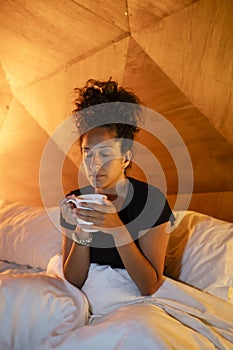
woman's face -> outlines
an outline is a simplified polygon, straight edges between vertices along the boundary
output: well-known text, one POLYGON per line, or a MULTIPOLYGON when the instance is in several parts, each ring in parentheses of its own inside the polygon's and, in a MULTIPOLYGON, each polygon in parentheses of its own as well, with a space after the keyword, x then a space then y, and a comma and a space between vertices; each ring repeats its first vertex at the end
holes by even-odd
POLYGON ((114 132, 104 127, 102 128, 95 128, 84 134, 81 146, 84 166, 87 178, 93 187, 101 189, 115 189, 118 182, 125 179, 124 170, 129 164, 130 160, 127 160, 127 156, 121 154, 121 144, 120 140, 115 138, 114 132))

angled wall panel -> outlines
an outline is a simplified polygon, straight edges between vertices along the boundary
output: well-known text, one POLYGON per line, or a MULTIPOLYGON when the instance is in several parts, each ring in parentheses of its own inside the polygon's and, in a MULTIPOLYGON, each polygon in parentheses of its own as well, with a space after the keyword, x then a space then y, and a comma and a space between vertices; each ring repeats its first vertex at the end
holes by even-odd
MULTIPOLYGON (((41 157, 45 146, 48 140, 48 135, 35 121, 19 103, 16 99, 13 99, 10 105, 9 112, 2 126, 0 136, 0 198, 4 198, 9 200, 22 202, 33 205, 42 205, 39 180, 39 174, 41 157)), ((59 175, 58 173, 56 178, 53 171, 49 171, 49 176, 47 180, 52 194, 53 184, 63 177, 68 182, 67 175, 74 173, 74 166, 72 170, 69 161, 66 165, 66 173, 62 174, 62 167, 59 175)), ((48 169, 52 169, 56 163, 58 159, 54 158, 47 164, 48 169)), ((53 191, 53 201, 50 201, 51 206, 56 204, 53 191)), ((64 154, 60 153, 60 157, 65 158, 64 154)), ((49 187, 46 188, 49 194, 49 187)))
POLYGON ((46 132, 51 135, 54 131, 66 118, 70 116, 75 104, 73 104, 75 97, 73 91, 75 87, 83 86, 88 78, 107 79, 112 75, 116 80, 122 81, 125 69, 126 56, 128 51, 128 46, 129 38, 127 37, 117 42, 112 44, 95 53, 80 60, 73 60, 67 64, 66 68, 33 84, 26 87, 14 90, 14 94, 23 106, 46 132))
POLYGON ((177 13, 166 18, 141 32, 132 33, 134 38, 160 67, 175 83, 180 89, 190 100, 209 120, 226 139, 233 144, 233 102, 232 98, 233 90, 233 81, 232 74, 233 64, 232 60, 233 54, 233 21, 232 17, 233 9, 233 1, 221 0, 216 1, 208 0, 203 1, 199 1, 177 13))

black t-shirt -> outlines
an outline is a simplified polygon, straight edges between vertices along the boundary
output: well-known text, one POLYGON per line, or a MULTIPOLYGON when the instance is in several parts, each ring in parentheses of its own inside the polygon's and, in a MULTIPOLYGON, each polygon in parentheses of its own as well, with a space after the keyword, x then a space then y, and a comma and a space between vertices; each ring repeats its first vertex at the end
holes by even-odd
MULTIPOLYGON (((129 183, 128 192, 123 207, 118 213, 119 217, 130 233, 139 249, 140 249, 138 238, 140 231, 144 231, 169 221, 173 222, 175 219, 164 195, 159 189, 151 185, 133 178, 129 177, 129 183)), ((115 246, 113 238, 110 234, 103 233, 99 231, 98 232, 94 232, 93 237, 92 245, 90 249, 91 259, 91 263, 97 263, 103 265, 109 265, 113 268, 125 268, 119 254, 115 246)), ((74 194, 75 196, 79 196, 81 194, 94 193, 94 190, 90 185, 81 189, 71 191, 68 195, 74 194)), ((60 225, 64 228, 75 231, 75 226, 67 223, 61 215, 60 225)))

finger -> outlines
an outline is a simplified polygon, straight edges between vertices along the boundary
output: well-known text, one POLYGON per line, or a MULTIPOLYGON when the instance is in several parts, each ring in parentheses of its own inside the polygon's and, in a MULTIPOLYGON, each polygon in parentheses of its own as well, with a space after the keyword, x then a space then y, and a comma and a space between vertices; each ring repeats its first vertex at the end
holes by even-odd
POLYGON ((64 198, 61 200, 60 199, 59 206, 59 207, 63 206, 66 202, 67 198, 66 197, 64 198))
POLYGON ((67 214, 67 204, 65 203, 60 206, 60 210, 64 218, 67 214))
POLYGON ((76 207, 75 203, 71 202, 68 202, 67 204, 71 209, 75 209, 76 207))
POLYGON ((67 204, 71 207, 72 207, 71 204, 73 203, 67 203, 67 201, 67 200, 72 198, 73 196, 74 195, 70 196, 67 196, 62 199, 59 203, 59 207, 62 208, 67 207, 67 204))
POLYGON ((109 201, 107 197, 103 197, 102 201, 104 205, 106 205, 107 206, 112 204, 110 200, 109 201))
POLYGON ((77 216, 77 219, 80 219, 89 222, 93 223, 93 222, 99 225, 100 223, 103 224, 105 220, 106 214, 98 211, 92 210, 81 209, 77 209, 73 211, 75 211, 77 216))
POLYGON ((111 213, 115 213, 118 212, 115 206, 111 201, 106 198, 103 198, 103 202, 105 210, 105 212, 111 213))
POLYGON ((96 203, 84 202, 80 202, 80 207, 81 207, 92 210, 102 211, 101 208, 102 207, 104 206, 101 204, 96 203))
POLYGON ((80 210, 76 211, 76 213, 77 217, 83 220, 87 221, 91 221, 100 219, 103 220, 102 218, 103 216, 101 213, 93 210, 89 211, 90 210, 80 210))
POLYGON ((76 197, 73 193, 72 195, 68 195, 67 194, 66 199, 76 199, 76 197))
POLYGON ((64 204, 64 201, 60 208, 61 213, 63 217, 68 223, 76 225, 76 214, 74 213, 73 212, 71 208, 68 203, 65 202, 64 204))
POLYGON ((113 213, 117 212, 116 208, 115 207, 110 201, 106 200, 105 204, 93 203, 85 202, 81 202, 80 205, 81 207, 94 210, 99 212, 108 213, 113 213))

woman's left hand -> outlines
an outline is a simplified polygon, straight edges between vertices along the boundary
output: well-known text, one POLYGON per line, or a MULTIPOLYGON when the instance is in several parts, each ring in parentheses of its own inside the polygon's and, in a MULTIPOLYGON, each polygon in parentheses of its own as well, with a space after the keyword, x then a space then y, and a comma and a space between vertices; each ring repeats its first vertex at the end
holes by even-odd
MULTIPOLYGON (((100 231, 110 234, 114 234, 124 226, 118 215, 117 210, 113 203, 104 197, 103 204, 90 203, 84 202, 80 205, 84 208, 76 208, 72 211, 77 215, 77 219, 80 219, 92 223, 91 228, 100 231)), ((90 228, 90 225, 82 224, 77 225, 82 229, 86 229, 90 228)))

